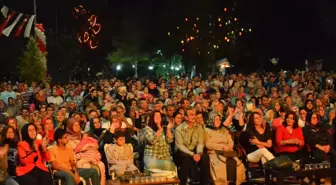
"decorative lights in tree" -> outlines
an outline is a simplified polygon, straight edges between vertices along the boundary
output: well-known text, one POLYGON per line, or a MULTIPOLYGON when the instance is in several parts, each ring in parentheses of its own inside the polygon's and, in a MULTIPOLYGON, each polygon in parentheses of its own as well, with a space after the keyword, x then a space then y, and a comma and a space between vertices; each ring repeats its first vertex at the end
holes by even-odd
POLYGON ((221 12, 216 15, 212 14, 206 16, 186 17, 171 31, 168 32, 168 36, 180 43, 180 48, 179 48, 182 53, 188 51, 189 53, 201 55, 202 54, 211 54, 215 51, 225 47, 231 44, 236 44, 236 40, 252 31, 252 29, 242 25, 239 17, 235 15, 235 8, 224 7, 221 12))
POLYGON ((72 12, 74 17, 78 23, 77 37, 79 42, 84 45, 88 45, 90 49, 95 49, 97 48, 99 43, 98 42, 96 37, 101 30, 101 26, 97 21, 97 16, 86 10, 83 6, 84 5, 80 5, 73 8, 73 12, 72 12))

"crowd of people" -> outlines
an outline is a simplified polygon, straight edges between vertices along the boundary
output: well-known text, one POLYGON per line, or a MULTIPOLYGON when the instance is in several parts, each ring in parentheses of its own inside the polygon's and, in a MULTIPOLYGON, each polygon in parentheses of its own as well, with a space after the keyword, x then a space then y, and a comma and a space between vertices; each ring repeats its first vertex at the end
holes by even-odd
POLYGON ((92 185, 106 185, 112 173, 120 176, 130 173, 154 173, 157 169, 171 176, 177 176, 183 185, 193 182, 198 182, 203 185, 218 184, 243 184, 250 174, 246 172, 246 163, 251 162, 264 164, 277 156, 286 155, 292 160, 307 160, 312 157, 316 160, 329 161, 332 167, 336 166, 335 133, 336 95, 334 85, 336 78, 335 73, 319 72, 292 72, 291 74, 281 71, 277 73, 266 73, 211 75, 203 78, 199 76, 181 77, 176 76, 120 80, 116 78, 98 80, 94 82, 70 82, 66 84, 30 83, 0 83, 0 124, 1 128, 0 149, 0 184, 13 185, 36 185, 53 183, 51 176, 67 185, 79 184, 82 179, 91 181, 92 185))

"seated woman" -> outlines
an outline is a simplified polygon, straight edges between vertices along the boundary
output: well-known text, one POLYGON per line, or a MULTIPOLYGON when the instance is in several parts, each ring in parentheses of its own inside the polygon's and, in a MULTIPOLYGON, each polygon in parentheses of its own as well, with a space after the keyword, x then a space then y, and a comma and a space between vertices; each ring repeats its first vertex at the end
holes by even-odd
POLYGON ((298 126, 298 118, 295 112, 291 111, 292 112, 287 113, 285 117, 285 121, 284 121, 282 126, 279 126, 276 131, 276 135, 275 139, 276 145, 276 152, 280 154, 281 155, 285 155, 289 157, 292 161, 294 161, 298 159, 302 159, 302 158, 304 154, 301 149, 304 145, 304 140, 303 133, 301 127, 298 126))
POLYGON ((7 154, 8 166, 7 171, 10 177, 11 176, 16 176, 16 172, 17 160, 17 146, 19 141, 19 137, 15 131, 15 130, 13 127, 9 126, 4 128, 1 134, 1 140, 0 144, 3 146, 6 146, 7 144, 8 150, 7 154))
POLYGON ((311 151, 312 156, 318 161, 322 161, 326 160, 330 161, 332 167, 336 167, 336 152, 334 148, 333 150, 332 142, 333 144, 332 138, 328 130, 329 128, 328 124, 323 124, 319 123, 319 117, 317 113, 313 112, 313 113, 307 115, 306 125, 303 129, 303 132, 306 144, 308 145, 311 151))
MULTIPOLYGON (((80 143, 83 137, 83 135, 80 128, 80 124, 77 120, 73 118, 68 118, 70 119, 66 120, 66 130, 68 135, 67 137, 69 141, 68 140, 67 146, 68 146, 74 150, 76 149, 76 148, 80 143)), ((96 171, 100 171, 100 165, 91 164, 89 161, 83 162, 83 160, 81 164, 82 168, 84 166, 87 168, 94 168, 98 170, 96 171)), ((100 176, 104 176, 104 174, 100 174, 100 176)), ((101 182, 104 183, 104 182, 105 181, 101 182)))
POLYGON ((232 182, 236 184, 241 184, 245 179, 245 169, 243 164, 238 158, 233 150, 234 143, 232 139, 228 129, 221 123, 221 119, 220 115, 215 115, 215 117, 212 125, 207 126, 205 130, 205 145, 208 150, 208 152, 210 159, 210 166, 211 175, 215 185, 220 184, 228 184, 228 182, 232 182))
POLYGON ((32 123, 23 126, 22 130, 21 128, 22 141, 18 143, 18 149, 19 164, 16 169, 17 176, 16 181, 21 185, 39 185, 43 184, 47 185, 51 185, 52 183, 49 172, 47 168, 44 164, 45 162, 50 160, 50 155, 47 149, 48 141, 46 140, 40 141, 36 139, 37 131, 36 126, 32 123))
POLYGON ((269 150, 272 146, 271 132, 269 128, 264 125, 263 122, 261 114, 256 112, 253 112, 249 117, 249 119, 246 132, 243 133, 240 138, 240 142, 246 151, 247 155, 247 160, 250 162, 260 162, 261 160, 262 164, 263 164, 270 160, 274 158, 274 156, 269 150))
POLYGON ((82 138, 80 142, 73 151, 76 153, 76 157, 75 155, 77 161, 76 166, 79 168, 90 168, 91 166, 90 164, 98 166, 100 171, 101 177, 101 182, 100 180, 101 185, 105 185, 106 178, 105 177, 105 167, 103 162, 101 162, 101 155, 98 150, 98 142, 93 136, 88 133, 84 133, 82 138))
POLYGON ((144 159, 145 169, 158 169, 166 171, 175 171, 176 167, 172 160, 170 153, 170 143, 173 143, 174 137, 172 133, 173 123, 168 124, 165 131, 162 125, 162 119, 160 111, 156 111, 150 116, 149 125, 144 128, 142 132, 144 135, 145 148, 144 153, 144 159))
POLYGON ((106 156, 108 163, 112 165, 109 170, 115 170, 118 175, 122 175, 126 172, 131 172, 138 171, 138 169, 134 164, 134 159, 133 148, 131 144, 125 144, 126 139, 125 138, 125 133, 119 130, 115 134, 116 144, 108 144, 106 147, 106 156))
POLYGON ((0 146, 1 144, 0 151, 0 169, 7 172, 8 177, 7 178, 4 184, 7 185, 18 185, 18 183, 13 179, 16 175, 16 170, 17 160, 17 145, 19 141, 18 139, 18 135, 16 133, 14 128, 9 126, 4 128, 1 134, 1 139, 0 146))

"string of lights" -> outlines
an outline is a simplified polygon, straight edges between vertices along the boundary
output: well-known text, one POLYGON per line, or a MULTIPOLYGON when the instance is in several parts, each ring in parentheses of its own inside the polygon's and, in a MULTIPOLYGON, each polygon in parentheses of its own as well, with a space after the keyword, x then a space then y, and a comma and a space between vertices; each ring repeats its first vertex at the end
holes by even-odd
POLYGON ((188 52, 200 54, 210 54, 212 52, 230 44, 235 44, 237 39, 247 34, 252 31, 252 29, 242 25, 239 17, 235 15, 235 7, 231 8, 225 7, 221 10, 223 11, 217 15, 213 15, 211 14, 207 16, 187 17, 171 31, 167 32, 168 36, 180 43, 180 52, 184 53, 188 50, 188 52))
POLYGON ((84 45, 88 45, 90 49, 95 49, 97 48, 99 44, 97 38, 96 38, 98 34, 101 30, 101 26, 97 21, 97 16, 89 11, 86 10, 83 5, 78 5, 73 8, 73 12, 72 12, 75 19, 75 20, 79 22, 78 24, 79 26, 77 34, 77 38, 80 43, 84 45))

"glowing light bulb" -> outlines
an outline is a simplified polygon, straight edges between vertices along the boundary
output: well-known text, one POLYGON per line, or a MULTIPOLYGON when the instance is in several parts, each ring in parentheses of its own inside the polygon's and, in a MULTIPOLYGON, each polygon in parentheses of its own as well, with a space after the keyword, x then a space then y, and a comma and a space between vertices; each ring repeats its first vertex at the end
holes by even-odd
POLYGON ((117 65, 116 68, 116 70, 119 70, 117 71, 121 70, 121 65, 117 65))
POLYGON ((168 32, 168 36, 172 35, 170 34, 172 33, 168 32))

